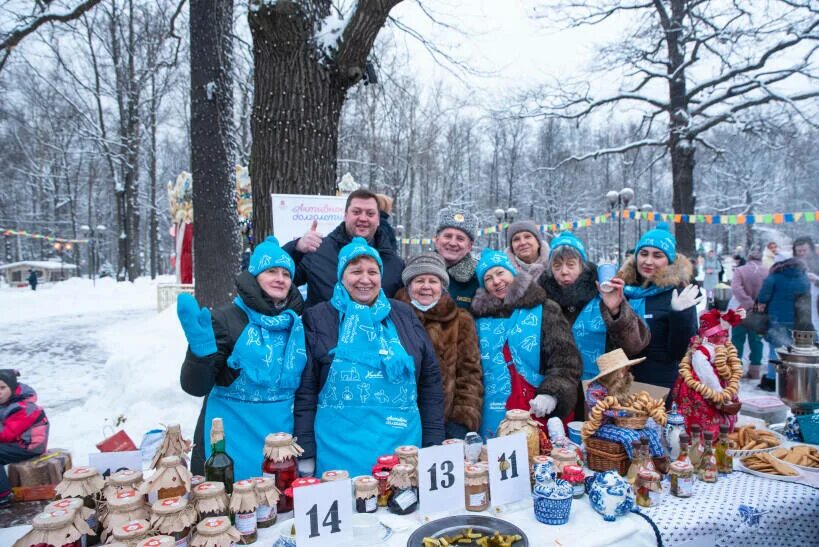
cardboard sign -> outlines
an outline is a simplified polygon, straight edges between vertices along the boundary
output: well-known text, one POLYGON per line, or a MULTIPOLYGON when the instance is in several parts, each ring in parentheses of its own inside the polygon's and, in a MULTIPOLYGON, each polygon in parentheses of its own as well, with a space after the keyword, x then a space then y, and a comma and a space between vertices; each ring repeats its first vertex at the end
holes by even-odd
POLYGON ((430 514, 445 511, 458 511, 464 509, 465 505, 464 451, 461 444, 450 444, 419 449, 418 477, 420 504, 421 511, 426 514, 430 514))
POLYGON ((510 435, 488 439, 487 446, 491 499, 492 504, 496 506, 514 502, 531 496, 527 439, 525 432, 518 432, 510 435))
POLYGON ((89 467, 93 467, 99 471, 101 475, 105 478, 118 471, 125 469, 129 469, 139 471, 143 470, 141 451, 113 452, 89 453, 89 467))
POLYGON ((338 196, 326 196, 287 194, 272 194, 272 218, 274 234, 282 245, 288 242, 301 237, 310 229, 313 219, 318 221, 317 231, 326 236, 343 221, 346 197, 338 196))
POLYGON ((353 535, 353 525, 352 484, 350 479, 294 488, 294 515, 297 544, 301 547, 308 546, 335 547, 339 545, 348 545, 352 543, 353 535))

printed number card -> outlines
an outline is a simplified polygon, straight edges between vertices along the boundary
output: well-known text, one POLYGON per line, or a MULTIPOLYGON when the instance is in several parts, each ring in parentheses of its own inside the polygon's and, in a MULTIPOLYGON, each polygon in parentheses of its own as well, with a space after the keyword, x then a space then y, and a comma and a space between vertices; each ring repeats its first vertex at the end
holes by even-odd
POLYGON ((418 480, 419 484, 420 508, 423 514, 428 515, 441 512, 454 512, 464 509, 465 505, 464 490, 465 490, 463 445, 457 444, 450 444, 419 449, 418 480))
POLYGON ((335 547, 339 545, 349 545, 353 542, 352 501, 352 482, 348 479, 341 481, 335 481, 319 484, 294 488, 294 513, 297 544, 301 547, 335 547))
POLYGON ((525 433, 521 432, 487 440, 487 453, 489 469, 491 500, 493 506, 505 505, 531 496, 527 441, 525 433))

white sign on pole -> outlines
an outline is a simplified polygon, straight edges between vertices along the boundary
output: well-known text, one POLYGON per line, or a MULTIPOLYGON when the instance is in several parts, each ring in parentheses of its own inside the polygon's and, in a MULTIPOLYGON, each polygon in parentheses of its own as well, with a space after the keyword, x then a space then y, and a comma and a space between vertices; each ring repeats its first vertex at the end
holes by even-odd
POLYGON ((418 469, 420 508, 423 513, 430 514, 445 511, 455 511, 464 509, 465 505, 464 490, 464 454, 462 445, 456 444, 449 444, 420 449, 418 469))
POLYGON ((326 196, 287 194, 271 194, 273 231, 282 245, 300 237, 310 229, 313 219, 318 221, 317 231, 325 236, 338 226, 343 219, 346 197, 342 196, 326 196))
POLYGON ((351 480, 348 479, 294 488, 294 524, 296 531, 296 540, 299 547, 333 547, 352 544, 353 526, 352 485, 351 480))
POLYGON ((111 474, 124 469, 129 469, 139 471, 143 470, 141 451, 135 451, 106 452, 96 453, 89 453, 89 466, 98 470, 102 476, 106 478, 111 474))
POLYGON ((527 439, 525 433, 520 432, 487 440, 487 452, 489 469, 491 500, 495 506, 513 502, 531 496, 527 439))

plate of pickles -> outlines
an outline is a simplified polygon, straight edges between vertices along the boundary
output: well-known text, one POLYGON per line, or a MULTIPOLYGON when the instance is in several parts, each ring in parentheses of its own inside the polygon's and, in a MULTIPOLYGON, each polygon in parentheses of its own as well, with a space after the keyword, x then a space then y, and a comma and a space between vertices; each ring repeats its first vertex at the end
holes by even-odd
POLYGON ((497 547, 526 547, 530 545, 526 536, 520 528, 506 521, 493 517, 481 515, 459 515, 439 519, 428 523, 415 530, 407 542, 407 547, 448 547, 452 546, 497 547))

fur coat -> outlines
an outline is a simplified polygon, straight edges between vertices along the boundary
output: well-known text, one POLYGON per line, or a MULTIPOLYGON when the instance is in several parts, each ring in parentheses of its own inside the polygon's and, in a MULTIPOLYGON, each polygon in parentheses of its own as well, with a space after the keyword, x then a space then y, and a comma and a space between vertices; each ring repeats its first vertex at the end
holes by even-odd
MULTIPOLYGON (((438 303, 432 308, 425 312, 412 307, 431 339, 441 370, 441 378, 443 387, 445 420, 463 425, 470 431, 477 431, 480 425, 483 400, 482 368, 477 335, 474 321, 467 310, 458 306, 448 294, 444 293, 438 303)), ((396 299, 410 304, 410 297, 404 287, 396 293, 396 299)))
POLYGON ((486 317, 509 317, 518 308, 528 309, 542 304, 540 363, 540 374, 544 376, 543 382, 537 388, 537 393, 550 395, 556 398, 557 404, 553 414, 565 418, 575 409, 582 370, 582 360, 574 341, 570 326, 556 303, 548 298, 538 283, 533 283, 530 275, 525 272, 518 274, 508 289, 505 298, 501 300, 488 293, 482 288, 478 290, 472 304, 473 315, 477 318, 486 317))

